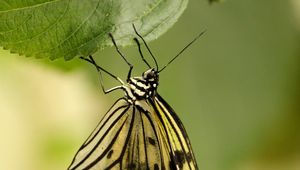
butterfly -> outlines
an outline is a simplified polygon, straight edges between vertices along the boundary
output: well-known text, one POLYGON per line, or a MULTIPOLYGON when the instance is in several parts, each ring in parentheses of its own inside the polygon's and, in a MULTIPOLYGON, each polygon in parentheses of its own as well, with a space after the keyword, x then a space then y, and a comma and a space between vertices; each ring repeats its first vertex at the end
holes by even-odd
POLYGON ((158 94, 157 89, 159 82, 159 73, 163 70, 179 56, 183 51, 200 37, 205 32, 202 32, 161 69, 159 69, 155 58, 146 42, 133 25, 134 30, 137 36, 134 40, 136 42, 142 59, 149 68, 139 77, 130 77, 133 67, 127 60, 118 47, 112 34, 109 35, 116 49, 119 54, 129 66, 129 70, 126 82, 117 77, 98 65, 95 61, 92 56, 80 58, 94 65, 100 74, 101 87, 105 94, 117 90, 123 90, 125 93, 124 97, 119 98, 111 107, 94 130, 80 148, 76 154, 67 170, 107 170, 111 169, 130 170, 197 170, 198 166, 186 131, 181 121, 169 104, 158 94), (102 79, 102 71, 118 81, 121 85, 105 90, 102 79), (151 67, 144 57, 138 38, 141 39, 154 61, 156 66, 155 68, 151 67))

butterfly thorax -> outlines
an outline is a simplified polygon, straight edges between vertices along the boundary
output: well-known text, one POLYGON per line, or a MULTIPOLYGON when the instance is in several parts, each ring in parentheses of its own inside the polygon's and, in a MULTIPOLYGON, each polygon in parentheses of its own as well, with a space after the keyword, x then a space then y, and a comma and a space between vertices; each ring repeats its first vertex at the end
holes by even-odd
POLYGON ((126 95, 129 100, 134 103, 137 100, 144 100, 150 97, 152 97, 156 94, 156 90, 158 85, 158 72, 153 69, 149 69, 143 73, 141 77, 132 77, 127 80, 127 82, 126 95))

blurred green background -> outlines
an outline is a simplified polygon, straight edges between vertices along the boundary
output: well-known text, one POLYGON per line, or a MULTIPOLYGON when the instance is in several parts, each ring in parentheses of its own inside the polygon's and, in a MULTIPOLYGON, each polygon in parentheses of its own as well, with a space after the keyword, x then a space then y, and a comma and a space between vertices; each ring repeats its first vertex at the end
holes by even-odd
MULTIPOLYGON (((191 0, 188 7, 176 25, 160 38, 149 43, 161 66, 167 62, 200 32, 206 29, 206 34, 202 37, 179 58, 160 74, 160 83, 159 92, 177 112, 189 134, 200 169, 209 170, 300 170, 300 27, 300 0, 275 0, 271 1, 251 0, 230 0, 210 6, 207 1, 191 0)), ((122 91, 105 96, 101 91, 96 71, 88 64, 77 59, 67 62, 60 60, 55 61, 41 60, 10 54, 6 51, 0 49, 0 126, 1 132, 0 149, 2 153, 0 157, 0 169, 7 170, 47 170, 66 169, 78 148, 89 134, 114 100, 123 95, 122 91)), ((95 54, 98 63, 125 80, 128 68, 112 47, 95 54)), ((139 57, 136 46, 122 49, 135 66, 134 75, 140 75, 146 68, 139 57)), ((117 84, 105 76, 106 88, 117 84)))

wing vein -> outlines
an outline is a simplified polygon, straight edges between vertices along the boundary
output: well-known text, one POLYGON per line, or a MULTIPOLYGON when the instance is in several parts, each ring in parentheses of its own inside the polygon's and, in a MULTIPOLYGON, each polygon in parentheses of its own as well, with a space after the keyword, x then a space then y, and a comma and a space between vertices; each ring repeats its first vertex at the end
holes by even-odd
MULTIPOLYGON (((193 155, 191 146, 185 129, 184 128, 182 123, 176 114, 164 100, 158 95, 157 96, 157 100, 158 105, 167 119, 171 126, 171 127, 175 133, 175 134, 179 140, 180 145, 184 151, 183 153, 184 153, 186 160, 187 161, 188 161, 188 157, 187 152, 188 152, 192 155, 193 161, 196 167, 197 167, 197 165, 195 161, 194 155, 193 155), (185 140, 187 147, 188 145, 188 151, 187 151, 183 144, 183 140, 180 139, 184 138, 184 142, 185 140), (176 129, 175 126, 176 126, 179 128, 183 136, 181 137, 179 133, 176 129), (175 121, 176 125, 174 125, 174 121, 175 121), (171 119, 175 120, 173 121, 171 119), (167 112, 168 110, 168 114, 167 112)), ((187 162, 190 169, 192 169, 192 168, 189 162, 187 162)), ((169 134, 172 135, 172 134, 173 133, 169 134)))
MULTIPOLYGON (((73 169, 76 169, 78 167, 87 160, 90 156, 96 149, 100 144, 109 132, 110 131, 106 131, 97 143, 89 153, 79 162, 78 163, 73 169)), ((110 130, 121 118, 126 113, 129 108, 129 106, 126 107, 128 108, 124 109, 124 110, 114 121, 109 127, 110 130)), ((124 122, 118 131, 117 134, 119 134, 126 121, 124 121, 124 122)), ((106 151, 107 149, 98 157, 102 158, 107 151, 106 151)), ((86 148, 87 145, 83 146, 85 147, 80 148, 80 149, 77 153, 77 154, 85 148, 86 148)), ((116 134, 115 138, 117 136, 116 134)), ((126 119, 127 121, 127 118, 126 119)), ((76 159, 76 156, 75 157, 76 159)))
POLYGON ((146 137, 144 124, 143 119, 141 114, 143 113, 139 112, 140 114, 142 128, 143 134, 144 145, 145 155, 147 169, 149 169, 148 155, 147 152, 148 154, 147 150, 146 137))
POLYGON ((122 169, 122 162, 121 162, 125 153, 127 147, 126 147, 129 141, 129 139, 131 135, 133 127, 134 121, 135 123, 134 117, 135 119, 135 107, 133 107, 132 118, 128 132, 125 143, 124 142, 124 147, 123 147, 119 158, 112 163, 107 167, 104 169, 108 170, 110 169, 118 163, 120 163, 120 169, 122 169))
POLYGON ((164 164, 163 159, 163 155, 160 140, 159 142, 159 138, 157 132, 157 131, 153 122, 151 118, 150 119, 150 115, 146 114, 150 112, 148 112, 145 114, 144 114, 149 121, 152 128, 154 132, 155 136, 157 139, 159 149, 160 153, 159 151, 160 155, 161 163, 161 169, 163 166, 163 162, 164 164))

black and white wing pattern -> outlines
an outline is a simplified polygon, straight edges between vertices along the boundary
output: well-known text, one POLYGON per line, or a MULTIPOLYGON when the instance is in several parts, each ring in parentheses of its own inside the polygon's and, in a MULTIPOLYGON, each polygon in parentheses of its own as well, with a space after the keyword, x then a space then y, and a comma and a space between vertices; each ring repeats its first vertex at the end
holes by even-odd
POLYGON ((114 104, 101 121, 93 132, 80 148, 68 169, 71 170, 103 170, 107 169, 126 170, 189 170, 198 169, 192 152, 190 144, 185 131, 180 121, 173 111, 159 95, 153 99, 139 101, 139 106, 128 103, 125 99, 120 99, 114 104))
POLYGON ((126 145, 128 140, 128 134, 132 132, 133 126, 134 114, 132 114, 134 110, 132 106, 127 104, 126 100, 121 98, 115 102, 115 103, 104 116, 92 133, 80 148, 76 154, 68 170, 74 170, 95 169, 100 170, 109 168, 109 166, 114 164, 117 154, 121 154, 122 146, 126 145))
POLYGON ((198 170, 197 162, 193 153, 191 145, 186 131, 181 121, 174 111, 169 105, 161 96, 157 94, 154 98, 153 102, 151 102, 157 116, 157 121, 161 125, 159 126, 161 134, 165 135, 163 139, 169 149, 170 159, 169 161, 170 169, 183 170, 198 170))

